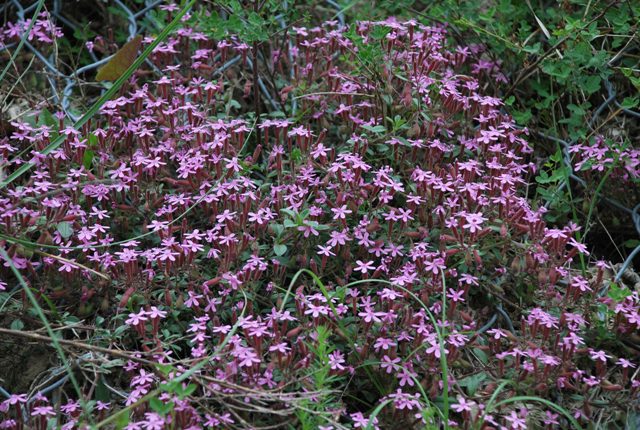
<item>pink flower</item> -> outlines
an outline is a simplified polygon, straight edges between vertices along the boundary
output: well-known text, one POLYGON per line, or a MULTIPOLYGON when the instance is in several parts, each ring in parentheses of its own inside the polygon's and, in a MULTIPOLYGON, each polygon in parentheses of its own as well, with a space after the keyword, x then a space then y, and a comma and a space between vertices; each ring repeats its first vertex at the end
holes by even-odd
POLYGON ((269 349, 270 352, 278 352, 282 354, 286 354, 287 352, 291 350, 291 348, 284 342, 280 342, 280 343, 270 346, 269 349))
POLYGON ((360 260, 356 260, 356 265, 357 267, 353 270, 361 272, 362 274, 366 274, 368 271, 372 271, 375 270, 374 263, 374 261, 370 261, 364 262, 360 260))
POLYGON ((329 257, 330 256, 335 256, 336 254, 331 251, 331 247, 330 246, 326 246, 318 245, 319 252, 318 250, 317 254, 329 257))
POLYGON ((329 364, 331 369, 334 370, 343 370, 346 368, 342 365, 345 363, 344 354, 340 351, 337 350, 330 354, 329 355, 329 364))
POLYGON ((345 245, 347 241, 351 240, 347 234, 347 230, 346 229, 339 232, 334 230, 329 233, 331 238, 331 239, 326 243, 332 247, 334 247, 338 245, 345 245))
POLYGON ((148 319, 146 315, 146 312, 142 309, 137 313, 131 313, 130 312, 129 317, 125 322, 125 323, 131 326, 136 326, 142 323, 148 319))
POLYGON ((452 404, 451 407, 453 410, 459 413, 465 412, 469 412, 473 409, 471 409, 474 404, 474 402, 467 402, 465 398, 462 396, 458 396, 457 399, 457 403, 452 404))
POLYGON ((602 361, 600 362, 606 363, 607 362, 607 358, 612 358, 603 351, 599 350, 599 351, 594 350, 590 350, 589 353, 592 360, 597 361, 602 361))
POLYGON ((553 413, 549 411, 545 411, 545 417, 543 418, 543 422, 544 424, 549 426, 554 425, 559 425, 558 418, 559 418, 559 414, 553 413))
POLYGON ((414 379, 418 375, 408 370, 407 368, 402 368, 396 375, 399 380, 399 385, 402 387, 406 385, 410 386, 414 386, 415 384, 414 379))
POLYGON ((464 294, 464 290, 457 291, 453 289, 449 288, 446 296, 454 302, 463 302, 466 300, 462 297, 464 294))
POLYGON ((307 223, 303 224, 305 225, 299 226, 298 225, 297 230, 303 232, 303 236, 307 239, 310 235, 319 236, 319 232, 311 225, 307 223))
POLYGON ((348 209, 346 205, 342 205, 341 207, 337 208, 331 208, 331 210, 334 214, 333 219, 336 220, 340 219, 345 220, 347 215, 352 213, 352 211, 348 209))
POLYGON ((507 336, 504 330, 500 329, 492 329, 487 331, 487 333, 491 335, 494 339, 498 340, 504 337, 508 337, 507 336))
POLYGON ((518 415, 515 411, 511 411, 508 415, 503 418, 510 423, 510 429, 515 430, 525 430, 528 428, 527 423, 525 418, 518 416, 518 415))
POLYGON ((155 319, 163 319, 165 318, 167 314, 166 312, 159 309, 155 306, 151 306, 150 311, 146 313, 150 318, 155 319))
POLYGON ((472 214, 465 213, 464 216, 467 222, 463 227, 468 230, 472 233, 479 231, 482 223, 488 219, 483 217, 481 212, 477 213, 470 213, 472 214))
POLYGON ((34 406, 30 416, 47 416, 51 417, 56 415, 55 411, 52 406, 34 406))
POLYGON ((7 402, 11 405, 15 405, 21 403, 26 403, 28 399, 26 394, 12 394, 7 400, 7 402))
MULTIPOLYGON (((359 428, 363 429, 368 428, 370 423, 370 419, 365 418, 363 414, 361 412, 357 412, 350 415, 351 418, 354 422, 354 428, 359 428)), ((379 428, 377 426, 378 421, 377 417, 373 419, 372 423, 374 428, 375 429, 379 428)))
POLYGON ((240 361, 239 364, 240 367, 251 367, 256 364, 261 362, 261 360, 255 352, 250 348, 246 348, 248 349, 243 349, 240 353, 238 357, 240 361))
POLYGON ((388 355, 384 355, 382 359, 382 363, 380 364, 381 368, 385 370, 387 374, 391 374, 401 367, 397 364, 401 362, 401 359, 396 357, 396 358, 391 359, 388 355))
POLYGON ((617 360, 616 364, 617 364, 624 368, 635 368, 637 367, 635 364, 628 360, 624 358, 621 358, 617 360))

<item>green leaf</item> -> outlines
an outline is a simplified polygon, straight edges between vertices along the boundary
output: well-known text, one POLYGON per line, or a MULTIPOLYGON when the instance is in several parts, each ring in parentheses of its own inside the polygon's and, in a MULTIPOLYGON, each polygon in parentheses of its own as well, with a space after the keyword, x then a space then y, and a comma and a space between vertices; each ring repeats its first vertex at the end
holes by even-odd
POLYGON ((627 77, 635 88, 639 90, 640 90, 640 76, 636 76, 634 70, 630 68, 621 68, 620 70, 622 71, 623 75, 627 77))
POLYGON ((587 76, 582 79, 582 84, 581 86, 584 91, 589 94, 593 94, 599 90, 601 86, 601 80, 600 76, 597 75, 593 76, 587 76))
POLYGON ((581 117, 585 115, 586 114, 586 110, 584 106, 573 104, 568 104, 567 107, 573 114, 581 117))
POLYGON ((56 227, 57 230, 64 239, 69 239, 73 234, 73 229, 72 225, 68 222, 62 221, 64 222, 59 222, 56 227))
POLYGON ((370 33, 370 37, 371 37, 376 40, 380 40, 384 38, 390 33, 391 30, 392 29, 386 26, 377 26, 373 28, 373 29, 370 33))
POLYGON ((58 120, 56 120, 48 109, 43 109, 41 112, 41 120, 43 123, 45 125, 52 128, 53 130, 57 130, 58 124, 58 120))
POLYGON ((554 62, 550 61, 544 63, 541 68, 543 72, 551 76, 558 78, 558 80, 562 82, 568 78, 572 70, 570 64, 563 62, 554 62))
POLYGON ((194 393, 197 388, 197 385, 190 383, 183 389, 182 389, 180 393, 179 392, 181 399, 182 399, 189 396, 194 393))
POLYGON ((299 225, 290 219, 285 219, 283 223, 284 227, 287 228, 291 228, 296 227, 299 225))
POLYGON ((470 396, 474 396, 479 386, 487 377, 486 373, 478 373, 465 378, 459 380, 459 385, 467 388, 467 394, 470 396))
POLYGON ((129 414, 127 413, 120 413, 116 420, 115 427, 118 430, 120 430, 126 427, 129 423, 129 414))
POLYGON ((149 405, 151 409, 158 413, 161 413, 164 409, 164 404, 161 400, 156 397, 154 397, 149 400, 149 405))
POLYGON ((287 246, 282 244, 275 244, 273 248, 275 255, 281 257, 279 256, 283 256, 287 251, 287 246))
POLYGON ((105 384, 102 377, 101 377, 98 382, 96 386, 95 395, 95 399, 106 403, 110 401, 110 393, 105 384))
POLYGON ((290 209, 286 208, 283 208, 279 210, 287 215, 292 218, 296 218, 297 214, 298 213, 290 209))
POLYGON ((488 362, 488 357, 486 353, 480 349, 478 348, 474 348, 473 351, 476 356, 482 363, 486 365, 488 362))
POLYGON ((92 150, 90 150, 86 149, 83 155, 83 165, 85 169, 90 170, 92 165, 92 162, 95 156, 95 152, 92 150))
POLYGON ((12 330, 21 331, 24 327, 24 323, 19 319, 14 319, 10 325, 10 329, 12 330))
POLYGON ((636 239, 629 239, 624 242, 624 246, 628 248, 635 248, 639 246, 640 246, 640 240, 636 239))
POLYGON ((523 111, 516 111, 512 112, 512 115, 518 124, 524 124, 522 125, 528 124, 531 119, 532 119, 533 115, 530 109, 527 109, 523 111))
POLYGON ((291 159, 295 162, 299 162, 302 158, 302 153, 300 149, 296 147, 296 148, 293 149, 291 153, 291 159))
POLYGON ((539 54, 541 51, 541 43, 539 42, 537 42, 533 44, 528 46, 525 46, 522 48, 524 52, 526 52, 532 54, 539 54))
POLYGON ((639 98, 637 97, 628 97, 624 98, 621 104, 621 107, 625 109, 633 109, 637 107, 639 103, 639 98))
POLYGON ((546 171, 540 171, 540 173, 535 179, 537 183, 542 184, 547 184, 553 182, 546 171))
POLYGON ((382 125, 371 126, 369 125, 362 125, 361 127, 364 129, 373 133, 379 134, 383 134, 386 132, 386 128, 382 125))
POLYGON ((587 64, 591 59, 593 55, 591 45, 586 42, 581 42, 572 47, 566 50, 565 55, 565 60, 568 63, 573 62, 575 66, 587 64))

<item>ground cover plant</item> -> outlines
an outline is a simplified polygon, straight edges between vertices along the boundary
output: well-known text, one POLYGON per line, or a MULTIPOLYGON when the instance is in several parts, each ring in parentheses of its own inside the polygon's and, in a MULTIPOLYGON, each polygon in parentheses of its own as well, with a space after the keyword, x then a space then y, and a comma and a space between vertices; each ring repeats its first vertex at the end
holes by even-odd
MULTIPOLYGON (((154 19, 165 21, 164 31, 138 39, 142 52, 135 63, 123 61, 99 102, 80 116, 72 106, 43 105, 9 124, 0 140, 2 176, 0 187, 1 332, 15 352, 29 341, 55 351, 24 386, 6 370, 0 375, 2 428, 300 428, 304 429, 483 428, 632 428, 637 424, 639 298, 631 269, 623 277, 610 262, 593 257, 581 238, 585 227, 569 220, 549 223, 544 199, 531 198, 529 191, 544 168, 530 142, 532 133, 512 119, 505 101, 489 93, 474 47, 455 44, 446 25, 391 18, 345 22, 343 14, 319 9, 319 23, 286 25, 293 11, 271 3, 252 9, 233 2, 197 7, 162 3, 154 19), (278 19, 265 19, 276 9, 278 19)), ((638 176, 638 151, 629 145, 613 149, 600 134, 567 148, 573 171, 635 183, 638 176)), ((48 50, 65 32, 38 10, 39 20, 9 23, 2 30, 4 44, 18 43, 31 35, 48 50)), ((0 358, 15 367, 21 363, 8 347, 0 358)), ((564 161, 563 151, 548 163, 564 161)))
POLYGON ((355 2, 349 10, 354 16, 382 16, 400 13, 404 10, 429 22, 437 22, 447 26, 451 39, 470 47, 472 55, 477 61, 473 72, 483 81, 488 93, 504 100, 509 112, 519 125, 528 126, 532 132, 529 139, 541 161, 535 187, 529 194, 544 201, 549 211, 544 215, 547 221, 560 224, 570 220, 586 227, 582 239, 598 256, 624 261, 636 248, 637 229, 627 216, 639 202, 637 178, 632 176, 622 180, 616 175, 609 177, 609 166, 613 170, 636 158, 637 154, 629 159, 616 155, 637 148, 638 89, 639 81, 637 54, 638 47, 637 28, 640 3, 629 1, 510 1, 469 2, 452 0, 424 3, 412 0, 388 2, 383 0, 368 8, 361 7, 365 2, 355 2), (600 156, 588 174, 574 174, 567 150, 577 144, 598 147, 608 156, 600 156), (598 204, 603 196, 621 203, 598 204))

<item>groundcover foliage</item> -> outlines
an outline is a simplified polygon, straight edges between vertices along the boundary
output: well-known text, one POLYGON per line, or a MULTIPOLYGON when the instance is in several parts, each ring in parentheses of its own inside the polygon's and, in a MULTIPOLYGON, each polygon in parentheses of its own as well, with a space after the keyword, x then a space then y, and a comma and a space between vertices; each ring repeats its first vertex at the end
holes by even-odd
MULTIPOLYGON (((636 376, 639 295, 634 289, 613 280, 609 263, 590 260, 577 224, 547 225, 544 206, 527 197, 527 188, 538 168, 527 134, 506 112, 503 100, 486 94, 471 47, 453 44, 444 25, 389 19, 343 23, 329 19, 316 26, 284 26, 230 6, 221 17, 204 9, 176 18, 180 6, 160 6, 165 20, 183 23, 163 40, 146 37, 141 42, 150 63, 131 76, 123 75, 96 113, 76 123, 63 111, 42 110, 11 123, 12 131, 0 138, 3 179, 0 202, 0 225, 4 263, 2 274, 3 335, 55 344, 60 358, 25 393, 2 387, 1 428, 323 428, 577 428, 602 425, 633 425, 640 382, 636 376), (226 13, 238 17, 244 32, 220 30, 226 13)), ((30 30, 45 46, 61 35, 57 28, 36 24, 30 30)), ((577 169, 600 170, 585 154, 597 145, 578 147, 577 169)), ((630 180, 637 177, 637 163, 615 164, 616 173, 630 180)), ((20 39, 28 23, 19 23, 4 30, 6 43, 20 39)), ((637 159, 637 152, 622 148, 625 161, 637 159)), ((622 158, 601 161, 606 168, 622 158)))

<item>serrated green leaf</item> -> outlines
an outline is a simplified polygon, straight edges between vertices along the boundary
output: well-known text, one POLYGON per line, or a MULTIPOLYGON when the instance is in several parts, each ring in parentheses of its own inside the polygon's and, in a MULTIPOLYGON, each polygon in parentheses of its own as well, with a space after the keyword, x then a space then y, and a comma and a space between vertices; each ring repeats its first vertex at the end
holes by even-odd
POLYGON ((582 79, 581 88, 588 94, 592 94, 596 92, 600 89, 601 85, 601 80, 600 76, 595 75, 593 76, 587 76, 582 79))
POLYGON ((640 101, 638 97, 627 97, 625 98, 624 98, 621 104, 621 107, 625 109, 633 109, 637 107, 640 101))
POLYGON ((520 111, 516 111, 512 112, 512 115, 518 124, 524 124, 522 125, 528 124, 531 119, 532 119, 533 115, 530 109, 525 109, 527 110, 520 111))

